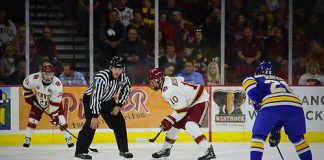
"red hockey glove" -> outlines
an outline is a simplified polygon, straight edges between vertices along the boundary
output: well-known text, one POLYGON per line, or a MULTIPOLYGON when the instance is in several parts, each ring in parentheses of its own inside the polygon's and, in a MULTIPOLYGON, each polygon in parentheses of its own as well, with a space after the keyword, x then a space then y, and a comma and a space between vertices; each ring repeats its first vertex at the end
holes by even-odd
POLYGON ((162 121, 161 124, 163 128, 164 131, 166 131, 170 130, 173 125, 176 121, 177 120, 173 117, 169 115, 170 116, 166 116, 162 121))
POLYGON ((55 124, 55 126, 59 124, 58 111, 58 110, 50 114, 51 116, 51 121, 50 121, 54 126, 55 124))

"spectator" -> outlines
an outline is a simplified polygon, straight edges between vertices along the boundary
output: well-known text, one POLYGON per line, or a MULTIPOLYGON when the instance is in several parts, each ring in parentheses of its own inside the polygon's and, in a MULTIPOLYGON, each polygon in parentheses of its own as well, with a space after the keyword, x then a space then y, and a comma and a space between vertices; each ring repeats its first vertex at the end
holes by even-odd
POLYGON ((42 63, 42 59, 41 57, 37 55, 36 47, 35 44, 31 43, 33 44, 30 44, 29 61, 29 65, 30 73, 35 73, 39 71, 39 67, 42 63))
POLYGON ((43 29, 43 37, 39 39, 35 42, 37 53, 37 54, 43 58, 47 58, 52 62, 50 63, 56 64, 58 60, 58 54, 56 49, 56 45, 55 44, 51 38, 51 28, 48 26, 44 26, 43 29))
MULTIPOLYGON (((19 25, 18 27, 18 31, 15 41, 15 48, 17 49, 17 53, 16 58, 18 61, 23 60, 25 60, 25 32, 26 32, 25 30, 25 26, 23 25, 19 25)), ((33 38, 31 34, 29 35, 30 41, 30 43, 33 43, 33 38)))
POLYGON ((137 73, 140 71, 140 67, 143 65, 143 61, 146 56, 147 55, 145 46, 143 41, 138 37, 138 33, 136 28, 132 26, 131 25, 128 29, 128 36, 122 40, 122 41, 118 47, 117 54, 120 55, 124 56, 128 64, 127 65, 127 71, 129 75, 131 74, 133 75, 131 81, 135 83, 142 83, 145 78, 143 72, 144 74, 143 68, 141 72, 142 73, 137 73))
POLYGON ((162 73, 166 76, 172 77, 176 75, 174 73, 176 66, 174 63, 170 62, 169 64, 168 62, 164 68, 164 72, 162 73))
MULTIPOLYGON (((158 55, 159 53, 158 58, 159 58, 165 55, 166 53, 166 45, 167 41, 164 33, 160 30, 159 29, 158 36, 159 46, 158 50, 159 48, 158 55)), ((145 60, 145 64, 146 66, 150 66, 153 67, 154 65, 155 53, 153 51, 154 44, 151 43, 147 45, 147 52, 148 52, 147 56, 145 60)))
POLYGON ((280 68, 276 74, 277 77, 279 77, 283 79, 287 82, 288 82, 288 62, 287 60, 283 60, 282 62, 281 60, 280 67, 280 68))
POLYGON ((168 40, 172 40, 173 38, 173 26, 167 21, 168 17, 167 18, 167 13, 163 12, 161 14, 160 12, 159 19, 159 28, 164 34, 165 32, 166 39, 168 40))
POLYGON ((7 17, 7 11, 4 9, 0 9, 0 42, 1 46, 5 48, 7 46, 12 45, 13 41, 14 42, 17 32, 15 24, 7 17))
POLYGON ((83 75, 79 72, 74 70, 74 68, 70 63, 67 63, 63 64, 63 73, 61 73, 60 77, 59 77, 63 85, 87 85, 87 84, 83 75))
POLYGON ((304 32, 301 28, 295 28, 293 34, 293 43, 292 47, 293 51, 292 50, 293 56, 293 72, 299 74, 301 74, 305 72, 305 65, 301 65, 302 61, 303 63, 303 58, 304 58, 309 49, 309 46, 307 41, 306 36, 304 32))
POLYGON ((215 8, 212 13, 206 19, 206 23, 204 24, 202 29, 205 36, 206 40, 208 44, 211 48, 220 48, 220 40, 221 22, 221 10, 217 8, 215 8))
POLYGON ((184 67, 184 63, 182 59, 176 56, 175 49, 175 47, 173 43, 172 42, 168 42, 167 45, 166 50, 166 54, 160 58, 159 59, 159 68, 164 69, 164 67, 165 67, 167 63, 171 62, 175 64, 176 65, 175 74, 181 73, 180 72, 184 67))
POLYGON ((193 53, 196 54, 201 53, 204 58, 206 54, 208 49, 209 49, 206 41, 201 29, 199 27, 195 32, 194 38, 192 43, 191 43, 193 47, 193 53))
POLYGON ((238 40, 237 45, 237 55, 239 59, 240 60, 239 65, 244 65, 253 66, 254 69, 254 67, 258 62, 261 56, 261 47, 259 41, 258 41, 254 38, 253 33, 250 27, 245 27, 243 31, 243 39, 238 40))
POLYGON ((267 60, 272 62, 275 72, 278 68, 280 63, 283 59, 287 59, 288 52, 287 43, 284 39, 282 32, 282 30, 278 27, 274 27, 272 30, 272 36, 268 38, 265 42, 265 51, 264 58, 267 60))
POLYGON ((261 56, 261 47, 259 42, 253 37, 253 33, 250 27, 245 27, 243 31, 243 38, 238 40, 237 43, 236 53, 239 60, 236 64, 235 68, 234 69, 234 82, 241 82, 243 78, 247 75, 253 75, 255 71, 255 67, 258 63, 259 60, 261 56))
POLYGON ((194 71, 194 62, 192 61, 189 61, 185 62, 185 68, 182 72, 178 74, 178 76, 183 77, 185 82, 188 82, 194 84, 199 84, 204 85, 204 81, 202 75, 199 73, 194 71))
POLYGON ((108 18, 107 20, 101 28, 100 31, 100 46, 99 46, 101 53, 103 56, 106 62, 110 60, 112 57, 116 55, 117 50, 118 46, 122 40, 124 29, 125 29, 123 25, 117 20, 118 14, 115 10, 111 10, 109 13, 109 16, 106 17, 108 18))
POLYGON ((194 71, 195 71, 201 74, 202 75, 204 75, 206 73, 207 69, 207 67, 206 62, 197 60, 195 60, 194 63, 194 71))
POLYGON ((318 63, 309 63, 306 68, 306 70, 305 74, 302 75, 299 80, 299 85, 324 85, 324 76, 322 74, 318 63))
POLYGON ((208 64, 207 71, 206 80, 206 84, 211 85, 218 85, 220 80, 220 72, 218 64, 215 62, 211 62, 208 64))
POLYGON ((187 44, 193 40, 195 30, 193 25, 190 21, 183 19, 182 14, 180 11, 174 11, 173 13, 173 17, 175 22, 174 27, 174 31, 173 40, 175 44, 176 51, 177 53, 181 53, 183 50, 186 44, 187 44))
POLYGON ((188 60, 195 60, 197 57, 197 53, 195 54, 193 53, 194 49, 192 45, 190 44, 188 45, 186 45, 184 49, 184 57, 182 58, 184 62, 188 60))
POLYGON ((305 57, 302 64, 300 64, 305 66, 305 65, 313 63, 319 63, 321 71, 322 70, 324 69, 324 50, 321 45, 321 40, 317 39, 312 39, 310 43, 310 50, 308 54, 305 57))
POLYGON ((150 45, 154 40, 154 33, 151 27, 143 22, 143 20, 142 13, 139 11, 135 11, 134 14, 134 18, 131 22, 129 26, 131 25, 137 29, 139 37, 140 38, 143 40, 145 44, 150 45))
POLYGON ((117 51, 118 55, 122 55, 127 58, 126 59, 128 63, 133 64, 141 63, 141 59, 142 61, 146 55, 146 50, 144 44, 144 42, 138 37, 138 33, 136 28, 131 26, 128 30, 128 34, 127 38, 122 39, 121 43, 119 46, 117 51))
POLYGON ((126 4, 127 0, 117 0, 117 4, 116 8, 113 9, 116 10, 118 14, 118 20, 125 26, 123 27, 127 27, 130 23, 132 19, 133 21, 133 9, 130 8, 126 6, 126 4))
POLYGON ((231 25, 229 34, 230 38, 231 39, 235 40, 239 40, 239 39, 243 38, 243 31, 245 26, 247 26, 246 18, 245 14, 241 13, 239 13, 236 18, 236 21, 231 25))
POLYGON ((268 39, 269 33, 270 27, 271 27, 268 23, 268 22, 267 18, 265 14, 260 12, 257 16, 257 20, 255 24, 254 25, 253 30, 255 37, 258 41, 262 41, 266 39, 267 37, 268 39))
POLYGON ((3 59, 1 59, 0 64, 0 76, 5 77, 6 77, 15 71, 16 69, 15 65, 16 61, 15 57, 16 53, 16 51, 14 47, 12 46, 8 46, 5 50, 3 59))
POLYGON ((18 63, 18 67, 17 70, 10 74, 7 79, 7 84, 10 85, 22 85, 23 83, 24 78, 25 80, 26 75, 25 68, 26 64, 25 61, 21 61, 18 63))

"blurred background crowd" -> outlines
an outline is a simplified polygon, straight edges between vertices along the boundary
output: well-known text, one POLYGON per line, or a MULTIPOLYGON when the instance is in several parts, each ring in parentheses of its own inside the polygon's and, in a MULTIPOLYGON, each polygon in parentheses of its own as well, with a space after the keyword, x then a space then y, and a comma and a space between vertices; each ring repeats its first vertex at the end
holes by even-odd
MULTIPOLYGON (((147 70, 154 67, 154 35, 155 11, 154 0, 93 0, 93 34, 89 36, 89 0, 29 0, 29 55, 29 73, 39 72, 39 66, 48 62, 52 63, 56 68, 56 74, 65 85, 86 85, 89 81, 89 41, 93 35, 94 47, 94 71, 109 67, 109 59, 115 55, 123 56, 127 61, 127 73, 131 78, 132 84, 146 84, 147 70)), ((274 74, 288 80, 288 64, 292 64, 292 85, 324 85, 324 36, 323 32, 324 4, 323 0, 292 0, 293 4, 289 4, 289 0, 225 0, 225 26, 224 77, 226 85, 236 85, 241 83, 245 76, 254 74, 256 64, 263 60, 271 61, 274 67, 274 74), (288 63, 289 33, 289 5, 293 5, 292 12, 293 16, 292 39, 292 62, 288 63)), ((219 85, 221 76, 221 0, 159 0, 158 51, 159 67, 167 76, 182 76, 188 82, 206 85, 219 85)), ((25 77, 26 70, 25 39, 26 34, 25 17, 25 0, 2 0, 0 6, 0 84, 20 85, 25 77)))

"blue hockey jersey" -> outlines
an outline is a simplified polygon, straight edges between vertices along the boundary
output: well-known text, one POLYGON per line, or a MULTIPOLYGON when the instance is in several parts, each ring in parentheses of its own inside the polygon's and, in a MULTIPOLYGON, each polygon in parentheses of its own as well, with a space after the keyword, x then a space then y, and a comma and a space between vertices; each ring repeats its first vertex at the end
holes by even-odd
POLYGON ((243 82, 242 86, 245 91, 254 104, 254 109, 259 110, 265 107, 278 106, 287 106, 287 105, 291 106, 302 107, 302 103, 298 96, 294 94, 292 90, 285 81, 281 78, 271 75, 254 75, 256 76, 247 77, 243 82))

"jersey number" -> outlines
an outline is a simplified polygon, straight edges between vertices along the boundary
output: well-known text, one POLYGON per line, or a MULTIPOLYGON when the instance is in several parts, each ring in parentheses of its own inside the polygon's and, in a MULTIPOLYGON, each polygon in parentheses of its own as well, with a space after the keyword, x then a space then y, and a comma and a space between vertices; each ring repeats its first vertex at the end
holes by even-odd
POLYGON ((270 89, 271 93, 286 93, 287 91, 287 89, 290 93, 294 93, 293 92, 290 88, 286 82, 282 81, 278 82, 280 81, 269 80, 265 80, 265 83, 270 83, 271 85, 270 89), (284 87, 280 86, 280 84, 284 85, 284 87))
POLYGON ((177 97, 175 96, 173 96, 170 100, 172 104, 173 105, 179 101, 177 97))

